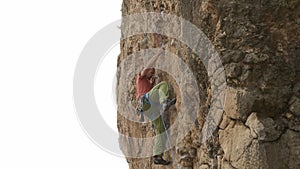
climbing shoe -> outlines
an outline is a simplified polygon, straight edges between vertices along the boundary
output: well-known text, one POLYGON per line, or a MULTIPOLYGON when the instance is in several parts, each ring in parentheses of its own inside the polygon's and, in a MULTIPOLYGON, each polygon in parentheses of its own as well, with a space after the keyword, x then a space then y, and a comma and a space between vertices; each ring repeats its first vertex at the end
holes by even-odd
POLYGON ((163 103, 162 107, 163 111, 167 111, 170 107, 176 103, 176 98, 174 98, 169 101, 165 103, 163 103))
POLYGON ((154 164, 163 165, 169 165, 170 163, 170 162, 163 159, 162 157, 154 156, 153 160, 154 162, 154 164))

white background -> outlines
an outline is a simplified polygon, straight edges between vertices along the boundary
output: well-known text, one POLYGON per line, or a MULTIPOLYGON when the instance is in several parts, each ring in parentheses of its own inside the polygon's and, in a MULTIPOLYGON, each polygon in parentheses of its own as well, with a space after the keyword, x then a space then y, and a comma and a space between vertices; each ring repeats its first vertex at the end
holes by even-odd
MULTIPOLYGON (((129 168, 126 160, 107 153, 92 143, 82 130, 76 116, 73 103, 72 82, 76 63, 81 51, 89 39, 99 30, 109 23, 121 18, 121 0, 103 1, 97 0, 53 0, 49 1, 39 0, 12 0, 8 1, 0 1, 0 169, 20 169, 24 168, 37 169, 74 168, 78 169, 121 168, 129 168)), ((112 126, 116 126, 115 115, 107 122, 112 126)))

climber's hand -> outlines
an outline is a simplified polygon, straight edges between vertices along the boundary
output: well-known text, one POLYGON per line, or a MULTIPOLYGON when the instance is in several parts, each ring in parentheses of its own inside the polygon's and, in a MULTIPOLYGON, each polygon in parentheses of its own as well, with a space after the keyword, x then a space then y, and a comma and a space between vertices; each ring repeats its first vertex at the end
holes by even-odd
POLYGON ((162 49, 164 53, 165 48, 165 44, 162 44, 161 49, 161 51, 162 49))
POLYGON ((169 107, 167 104, 168 103, 163 103, 162 105, 162 109, 163 111, 167 111, 169 107))
POLYGON ((164 48, 162 48, 159 50, 159 54, 163 54, 164 52, 164 48))

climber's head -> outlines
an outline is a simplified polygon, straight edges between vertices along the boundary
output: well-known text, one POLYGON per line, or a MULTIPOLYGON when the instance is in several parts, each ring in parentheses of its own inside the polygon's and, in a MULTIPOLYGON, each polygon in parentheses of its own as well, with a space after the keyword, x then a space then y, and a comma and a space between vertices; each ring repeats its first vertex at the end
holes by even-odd
POLYGON ((149 78, 153 77, 155 73, 155 69, 154 68, 150 68, 148 69, 147 70, 147 76, 146 74, 147 78, 149 78))

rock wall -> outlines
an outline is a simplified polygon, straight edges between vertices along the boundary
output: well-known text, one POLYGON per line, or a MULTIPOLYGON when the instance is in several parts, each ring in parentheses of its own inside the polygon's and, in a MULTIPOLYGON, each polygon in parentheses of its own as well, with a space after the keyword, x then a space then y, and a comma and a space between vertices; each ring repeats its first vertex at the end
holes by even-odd
MULTIPOLYGON (((175 39, 159 36, 161 41, 166 45, 166 50, 178 56, 189 66, 197 80, 200 100, 206 100, 199 103, 200 110, 197 114, 197 118, 193 127, 179 144, 172 148, 181 169, 205 168, 220 169, 242 169, 246 168, 253 169, 300 169, 300 48, 300 1, 296 0, 277 1, 269 0, 252 1, 242 0, 221 0, 217 1, 209 0, 123 0, 122 11, 124 16, 145 12, 154 12, 174 14, 191 22, 204 32, 218 52, 225 70, 227 87, 222 118, 209 139, 201 143, 204 124, 208 114, 208 109, 212 106, 210 101, 212 93, 206 69, 197 55, 185 44, 175 39)), ((130 55, 144 49, 160 47, 155 41, 156 34, 146 33, 121 40, 121 52, 118 62, 118 90, 122 92, 125 83, 131 83, 131 87, 127 90, 126 97, 134 102, 135 96, 135 78, 128 82, 122 82, 121 72, 125 71, 120 63, 130 55)), ((120 133, 132 137, 151 137, 155 135, 151 129, 150 123, 143 125, 126 118, 119 108, 118 117, 118 128, 120 133)), ((188 114, 188 110, 180 109, 181 99, 180 92, 176 83, 172 77, 165 72, 159 71, 157 75, 159 79, 168 81, 172 86, 171 95, 179 98, 175 108, 171 109, 165 116, 168 126, 172 125, 176 118, 180 118, 178 111, 188 114)), ((175 168, 175 165, 163 166, 153 166, 153 158, 127 158, 130 169, 167 168, 175 168)), ((130 151, 131 147, 140 145, 128 144, 124 138, 120 138, 120 146, 123 151, 130 151)), ((165 158, 172 160, 170 152, 167 152, 165 158)), ((122 102, 118 102, 118 107, 123 106, 122 102)), ((151 149, 151 147, 141 147, 141 149, 151 149)), ((176 129, 171 135, 177 135, 176 129)), ((125 96, 119 93, 118 98, 125 96)), ((180 130, 181 126, 173 125, 180 130)), ((179 66, 177 71, 181 71, 179 66)))

